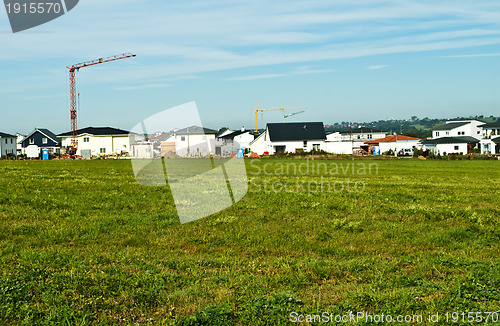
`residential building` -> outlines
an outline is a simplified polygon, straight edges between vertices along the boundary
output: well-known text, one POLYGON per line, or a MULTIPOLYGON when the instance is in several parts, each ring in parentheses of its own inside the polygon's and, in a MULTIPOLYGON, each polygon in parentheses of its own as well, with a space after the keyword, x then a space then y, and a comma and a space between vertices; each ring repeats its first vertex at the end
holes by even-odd
POLYGON ((353 154, 353 141, 345 138, 347 137, 343 137, 341 133, 337 131, 337 132, 326 132, 325 151, 334 154, 353 154))
MULTIPOLYGON (((85 157, 92 157, 114 155, 128 155, 131 151, 131 145, 135 143, 135 137, 131 134, 129 138, 130 131, 109 127, 88 127, 77 130, 77 142, 78 142, 76 155, 79 155, 85 157)), ((62 147, 67 148, 71 146, 72 134, 70 131, 59 135, 61 138, 62 147)))
MULTIPOLYGON (((147 144, 151 144, 152 148, 152 156, 153 158, 164 157, 168 151, 165 147, 166 143, 170 142, 171 137, 173 136, 173 132, 171 131, 169 132, 160 132, 156 133, 156 135, 148 138, 147 142, 144 142, 143 145, 147 143, 147 144)), ((174 147, 175 147, 175 141, 173 141, 174 147)), ((171 150, 175 153, 175 149, 171 150)))
POLYGON ((0 133, 0 158, 12 157, 16 157, 17 155, 17 140, 16 136, 1 132, 0 133))
POLYGON ((476 148, 480 141, 477 138, 469 136, 457 136, 453 137, 440 137, 438 138, 425 140, 421 142, 422 148, 424 150, 428 150, 437 154, 445 155, 448 154, 466 154, 470 153, 472 149, 476 148))
POLYGON ((17 152, 17 156, 18 155, 22 154, 22 142, 27 135, 19 134, 21 133, 16 133, 17 152))
POLYGON ((403 135, 392 135, 384 138, 366 141, 364 146, 361 146, 363 150, 371 154, 378 152, 379 153, 384 153, 390 151, 397 153, 402 150, 409 149, 413 150, 413 148, 418 146, 421 140, 419 138, 411 137, 403 135))
POLYGON ((242 130, 232 132, 221 136, 216 139, 222 141, 222 145, 220 147, 221 151, 219 155, 227 156, 228 155, 236 154, 239 148, 246 150, 249 148, 249 144, 255 139, 256 134, 254 131, 246 130, 243 127, 242 130))
POLYGON ((482 139, 482 130, 480 126, 485 124, 484 122, 477 120, 460 120, 458 121, 448 121, 444 124, 437 126, 433 129, 432 136, 433 139, 444 137, 460 137, 464 136, 469 137, 473 137, 477 139, 482 139))
POLYGON ((495 122, 484 124, 480 126, 482 130, 481 133, 483 137, 480 142, 481 152, 483 154, 496 154, 496 155, 500 154, 500 119, 495 122))
POLYGON ((48 149, 50 154, 60 153, 61 139, 48 129, 40 128, 36 128, 21 141, 22 154, 25 154, 27 157, 32 158, 40 157, 42 149, 48 149))
POLYGON ((221 127, 223 128, 220 128, 215 136, 215 155, 222 155, 222 147, 227 145, 227 140, 223 139, 222 138, 222 137, 231 133, 234 132, 234 131, 226 127, 221 127))
POLYGON ((371 128, 363 127, 356 128, 352 128, 346 131, 338 132, 340 131, 332 132, 328 132, 326 136, 326 151, 335 154, 359 154, 367 151, 362 149, 365 144, 365 142, 374 139, 380 139, 385 137, 390 133, 371 128))
POLYGON ((355 143, 359 143, 360 146, 366 141, 374 139, 378 139, 386 137, 390 133, 382 131, 376 129, 364 127, 359 128, 352 128, 346 131, 340 132, 342 142, 343 141, 351 141, 355 143))
MULTIPOLYGON (((362 127, 357 128, 352 128, 346 131, 340 132, 340 141, 345 142, 352 142, 352 150, 350 154, 359 154, 365 151, 361 148, 366 144, 363 144, 367 141, 375 139, 380 139, 385 137, 390 133, 372 128, 362 127)), ((330 137, 331 140, 338 138, 338 134, 330 137)), ((329 146, 332 147, 332 145, 329 146)))
POLYGON ((170 148, 174 150, 175 154, 184 157, 202 157, 214 154, 215 144, 215 135, 219 132, 215 130, 198 126, 192 126, 174 131, 172 136, 167 140, 176 144, 170 148))
POLYGON ((266 130, 251 142, 249 144, 250 150, 260 155, 267 153, 272 154, 290 152, 306 152, 314 150, 326 150, 325 146, 326 136, 322 122, 295 122, 293 123, 271 123, 267 124, 266 130))

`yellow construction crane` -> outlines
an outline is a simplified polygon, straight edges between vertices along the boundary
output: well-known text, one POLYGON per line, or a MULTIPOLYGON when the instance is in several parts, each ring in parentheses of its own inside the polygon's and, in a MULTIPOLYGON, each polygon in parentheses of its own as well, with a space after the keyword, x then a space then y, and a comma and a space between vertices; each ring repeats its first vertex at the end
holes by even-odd
POLYGON ((255 109, 251 108, 251 110, 255 113, 256 119, 256 125, 255 132, 259 131, 258 130, 258 112, 273 111, 281 111, 283 112, 285 110, 294 110, 306 108, 307 107, 296 107, 292 108, 282 108, 264 109, 255 109))

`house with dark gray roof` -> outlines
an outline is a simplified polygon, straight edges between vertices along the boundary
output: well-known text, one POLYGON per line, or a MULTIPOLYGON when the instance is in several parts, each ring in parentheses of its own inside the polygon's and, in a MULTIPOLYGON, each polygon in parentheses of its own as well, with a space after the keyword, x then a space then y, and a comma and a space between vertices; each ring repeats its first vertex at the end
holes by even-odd
MULTIPOLYGON (((134 142, 134 134, 132 134, 128 131, 116 128, 108 127, 88 127, 77 130, 77 154, 86 158, 113 155, 128 155, 131 151, 131 146, 134 142)), ((62 147, 67 148, 71 146, 72 136, 72 132, 66 132, 58 135, 60 136, 62 147)))
POLYGON ((432 139, 425 140, 421 142, 422 148, 425 150, 429 150, 435 153, 438 153, 442 155, 451 154, 467 154, 473 149, 477 147, 480 141, 476 138, 468 136, 457 136, 453 137, 443 137, 432 139))
POLYGON ((308 152, 314 150, 325 150, 325 146, 326 136, 323 124, 322 122, 295 122, 291 123, 271 123, 267 124, 266 130, 253 141, 249 145, 251 151, 261 155, 266 152, 270 154, 293 152, 308 152))
POLYGON ((0 133, 0 158, 11 157, 15 157, 17 154, 17 137, 13 135, 1 132, 0 133))
POLYGON ((497 121, 489 123, 484 124, 480 126, 482 130, 483 139, 482 139, 480 144, 481 148, 481 154, 489 154, 500 155, 500 118, 497 121))
POLYGON ((61 138, 59 137, 49 130, 44 128, 36 128, 29 134, 20 142, 21 146, 21 152, 30 158, 40 157, 42 149, 48 149, 50 154, 56 153, 60 153, 61 143, 61 138))
POLYGON ((455 137, 466 136, 473 137, 478 139, 482 139, 481 127, 479 127, 485 123, 478 120, 464 120, 462 121, 448 121, 444 124, 437 126, 433 129, 433 139, 443 137, 455 137))
POLYGON ((249 144, 253 141, 258 134, 256 132, 242 128, 241 130, 231 132, 223 135, 217 138, 217 141, 222 142, 219 155, 227 156, 228 155, 236 154, 239 149, 247 150, 249 148, 249 144))
POLYGON ((479 144, 482 137, 482 131, 480 126, 484 124, 483 121, 472 119, 474 120, 460 120, 448 121, 444 124, 435 127, 432 132, 432 139, 424 140, 420 143, 422 148, 425 150, 429 150, 435 153, 444 154, 468 154, 474 149, 479 148, 479 144))

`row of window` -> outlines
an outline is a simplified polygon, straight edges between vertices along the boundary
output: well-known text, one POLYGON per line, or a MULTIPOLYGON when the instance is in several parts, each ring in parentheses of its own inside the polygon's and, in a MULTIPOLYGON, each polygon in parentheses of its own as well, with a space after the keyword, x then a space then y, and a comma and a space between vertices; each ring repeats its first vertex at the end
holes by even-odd
MULTIPOLYGON (((46 138, 42 138, 42 142, 43 144, 47 144, 48 143, 48 139, 46 138)), ((34 144, 35 142, 36 141, 32 138, 29 139, 29 144, 34 144)))
MULTIPOLYGON (((10 144, 13 144, 13 138, 10 139, 10 144)), ((8 144, 8 139, 5 139, 5 144, 8 144)))
MULTIPOLYGON (((465 131, 459 131, 456 133, 460 136, 461 134, 462 136, 465 135, 465 131)), ((439 138, 440 132, 435 132, 437 138, 438 136, 439 138)), ((449 131, 446 131, 445 135, 448 136, 449 136, 450 132, 449 134, 449 131)), ((480 134, 480 131, 477 131, 477 134, 480 134)))

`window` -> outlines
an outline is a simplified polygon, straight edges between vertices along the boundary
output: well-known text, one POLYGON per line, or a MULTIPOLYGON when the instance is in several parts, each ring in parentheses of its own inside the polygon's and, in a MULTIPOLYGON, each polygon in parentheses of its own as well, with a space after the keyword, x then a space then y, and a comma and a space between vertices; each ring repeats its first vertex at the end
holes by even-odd
POLYGON ((361 139, 361 136, 359 135, 357 135, 357 139, 361 139))
POLYGON ((439 132, 436 132, 436 137, 439 137, 439 132))
POLYGON ((89 141, 89 137, 85 137, 83 138, 83 142, 84 142, 88 143, 89 141))
POLYGON ((477 134, 480 134, 480 131, 477 131, 477 134))
POLYGON ((367 137, 368 139, 372 139, 372 134, 368 134, 367 137))
POLYGON ((181 136, 181 141, 185 141, 185 136, 181 136))
POLYGON ((8 143, 8 139, 5 139, 5 143, 7 144, 8 143))
POLYGON ((459 146, 454 146, 454 150, 459 150, 459 146))
POLYGON ((29 140, 29 144, 34 144, 34 139, 32 138, 30 139, 29 140))
POLYGON ((315 151, 319 151, 320 149, 320 144, 313 144, 313 150, 315 151))
POLYGON ((449 135, 449 132, 446 132, 446 135, 449 135))
POLYGON ((42 138, 42 142, 43 144, 47 144, 48 143, 48 139, 46 138, 42 138))
POLYGON ((307 141, 303 141, 303 147, 307 147, 307 141))
POLYGON ((100 154, 106 154, 106 148, 100 148, 100 154))
POLYGON ((11 137, 11 144, 13 144, 13 139, 11 137))

